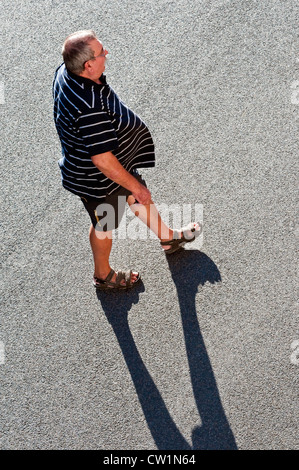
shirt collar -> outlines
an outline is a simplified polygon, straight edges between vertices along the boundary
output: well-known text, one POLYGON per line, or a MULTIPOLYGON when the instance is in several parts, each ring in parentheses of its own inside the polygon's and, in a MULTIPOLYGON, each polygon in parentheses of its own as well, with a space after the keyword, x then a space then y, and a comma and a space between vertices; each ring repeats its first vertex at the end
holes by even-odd
POLYGON ((64 64, 66 74, 67 74, 73 79, 77 82, 82 85, 84 84, 90 87, 92 86, 101 87, 104 85, 107 85, 106 75, 103 74, 100 76, 101 84, 98 84, 92 80, 89 79, 73 73, 68 70, 64 64))

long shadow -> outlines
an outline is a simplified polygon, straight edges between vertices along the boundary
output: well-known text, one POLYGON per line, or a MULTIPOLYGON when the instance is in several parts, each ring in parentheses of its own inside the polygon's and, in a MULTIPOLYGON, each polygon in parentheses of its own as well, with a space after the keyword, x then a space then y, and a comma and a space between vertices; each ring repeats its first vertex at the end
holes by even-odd
POLYGON ((139 299, 139 294, 144 291, 144 286, 141 281, 134 289, 126 291, 112 292, 98 292, 97 295, 101 303, 108 320, 112 326, 130 373, 145 417, 150 431, 158 449, 163 450, 190 450, 190 446, 181 434, 171 417, 163 400, 153 380, 145 366, 137 348, 128 324, 128 313, 133 304, 137 303, 139 299))
POLYGON ((98 292, 97 295, 108 320, 112 326, 132 378, 147 423, 156 445, 159 450, 224 449, 238 449, 226 418, 220 399, 215 379, 200 330, 195 307, 195 297, 199 286, 207 282, 215 283, 221 280, 220 274, 216 266, 209 257, 195 250, 182 250, 168 258, 169 267, 177 289, 181 313, 194 397, 202 422, 202 426, 195 428, 192 433, 192 448, 180 432, 170 415, 160 393, 145 366, 137 348, 130 330, 128 322, 128 314, 133 304, 138 303, 140 293, 144 291, 144 286, 142 282, 132 290, 115 292, 98 292))
POLYGON ((182 250, 166 258, 176 287, 178 295, 187 354, 194 397, 201 420, 203 425, 194 429, 192 435, 193 449, 210 450, 236 450, 237 446, 222 405, 213 371, 200 329, 197 316, 195 299, 198 288, 208 282, 213 284, 221 281, 221 275, 215 263, 205 254, 197 250, 182 250))

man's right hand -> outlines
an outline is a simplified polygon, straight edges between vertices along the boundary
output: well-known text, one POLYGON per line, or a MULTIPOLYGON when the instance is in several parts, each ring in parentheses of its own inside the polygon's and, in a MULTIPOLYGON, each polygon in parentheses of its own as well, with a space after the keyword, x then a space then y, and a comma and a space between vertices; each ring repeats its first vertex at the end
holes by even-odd
POLYGON ((139 203, 143 205, 147 205, 152 203, 151 194, 149 190, 142 184, 140 182, 140 185, 137 191, 131 193, 136 200, 136 203, 139 203))

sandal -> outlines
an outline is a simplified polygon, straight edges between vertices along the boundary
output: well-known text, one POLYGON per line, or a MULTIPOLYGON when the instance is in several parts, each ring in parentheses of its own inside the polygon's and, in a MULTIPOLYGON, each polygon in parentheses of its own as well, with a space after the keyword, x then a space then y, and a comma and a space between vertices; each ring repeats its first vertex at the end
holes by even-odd
POLYGON ((112 290, 114 289, 121 290, 132 288, 140 279, 139 273, 137 280, 132 282, 131 279, 132 270, 125 271, 114 271, 112 268, 110 272, 104 280, 98 278, 94 276, 93 279, 93 283, 96 289, 103 290, 112 290), (117 274, 115 281, 110 281, 115 273, 117 274), (120 284, 124 280, 126 284, 120 284))
POLYGON ((188 226, 184 227, 180 230, 174 232, 174 237, 172 240, 160 242, 161 246, 171 245, 170 246, 172 247, 163 251, 167 254, 171 254, 175 252, 181 248, 187 243, 194 242, 195 238, 199 236, 201 232, 201 226, 198 222, 197 225, 199 225, 199 230, 196 230, 196 223, 190 223, 188 226), (188 231, 190 231, 194 233, 193 237, 188 237, 186 233, 188 231), (182 231, 182 235, 179 239, 179 235, 182 231))

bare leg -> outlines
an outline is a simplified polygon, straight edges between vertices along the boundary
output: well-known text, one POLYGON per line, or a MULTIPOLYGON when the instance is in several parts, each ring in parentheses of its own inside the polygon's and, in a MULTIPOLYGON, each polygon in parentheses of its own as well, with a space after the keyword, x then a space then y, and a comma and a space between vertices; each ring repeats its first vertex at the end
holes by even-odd
MULTIPOLYGON (((96 232, 92 224, 89 233, 89 237, 94 259, 94 276, 101 279, 105 279, 111 270, 109 262, 109 258, 112 246, 112 232, 96 232)), ((136 281, 139 273, 134 272, 132 275, 132 282, 136 281)), ((117 275, 114 275, 111 281, 114 282, 117 275)))
POLYGON ((109 258, 112 246, 112 241, 111 232, 105 232, 105 237, 99 238, 96 233, 95 228, 91 225, 89 233, 89 237, 94 259, 94 275, 99 278, 105 278, 109 273, 111 269, 109 262, 109 258))
MULTIPOLYGON (((165 241, 172 240, 174 236, 174 231, 167 226, 163 221, 154 203, 152 202, 147 205, 135 204, 135 199, 133 196, 129 196, 127 201, 131 209, 137 217, 149 227, 161 241, 165 241)), ((162 247, 167 250, 170 246, 166 245, 162 247)))
MULTIPOLYGON (((178 232, 171 229, 164 223, 154 203, 151 200, 151 203, 147 205, 136 204, 133 196, 129 196, 127 201, 131 209, 137 217, 149 227, 155 234, 160 240, 164 242, 172 240, 174 238, 180 238, 183 236, 183 232, 178 232)), ((162 248, 166 250, 172 247, 169 245, 163 245, 162 248)), ((197 231, 199 228, 199 224, 195 224, 197 227, 197 231)), ((190 230, 190 239, 193 235, 190 230)), ((186 231, 185 234, 186 237, 186 231)))

